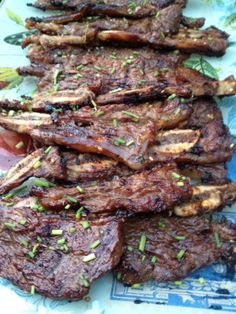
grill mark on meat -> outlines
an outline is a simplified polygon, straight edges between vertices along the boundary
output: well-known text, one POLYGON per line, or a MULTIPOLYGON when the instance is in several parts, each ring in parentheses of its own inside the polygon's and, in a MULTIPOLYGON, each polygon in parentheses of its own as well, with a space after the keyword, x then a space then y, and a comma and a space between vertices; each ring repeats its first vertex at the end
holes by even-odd
POLYGON ((222 258, 230 260, 235 249, 236 235, 235 227, 228 222, 219 222, 211 223, 204 218, 200 217, 189 218, 183 219, 175 217, 165 218, 158 216, 153 217, 128 219, 123 227, 125 248, 120 264, 115 268, 115 275, 119 274, 120 281, 130 285, 137 283, 141 283, 151 279, 158 281, 172 281, 179 280, 184 278, 194 271, 211 264, 222 258), (146 244, 143 253, 138 250, 140 238, 143 233, 146 237, 146 244), (215 232, 219 237, 221 246, 217 247, 214 237, 215 232), (184 257, 177 259, 177 256, 181 249, 184 251, 184 257), (184 240, 178 241, 174 238, 177 236, 185 236, 184 240), (150 261, 154 255, 157 259, 156 264, 150 261), (128 246, 134 248, 130 253, 128 246), (142 255, 146 258, 142 262, 142 255))
POLYGON ((81 184, 84 189, 84 193, 79 193, 77 188, 65 188, 61 187, 53 188, 43 192, 39 189, 32 190, 30 194, 37 196, 41 205, 46 209, 58 209, 63 208, 68 204, 74 207, 83 206, 92 213, 115 212, 122 209, 128 212, 159 212, 169 210, 178 204, 180 204, 191 197, 191 188, 187 179, 181 185, 177 184, 178 180, 173 176, 173 172, 177 174, 177 168, 171 164, 165 164, 165 165, 135 174, 127 177, 115 178, 111 181, 97 182, 96 186, 85 186, 81 184), (72 202, 66 196, 73 197, 76 201, 72 202))
POLYGON ((7 174, 4 178, 0 180, 0 193, 2 194, 6 193, 10 190, 20 185, 24 181, 31 177, 42 177, 48 179, 56 179, 60 180, 60 179, 64 178, 64 172, 61 163, 61 159, 58 148, 54 147, 49 151, 46 155, 44 149, 40 149, 36 150, 19 162, 9 170, 7 174), (35 167, 38 163, 41 167, 35 167))
POLYGON ((0 276, 9 280, 22 289, 30 292, 31 286, 35 287, 36 292, 48 297, 56 299, 79 300, 88 294, 90 284, 97 279, 112 269, 119 261, 122 251, 122 240, 120 227, 120 223, 115 219, 99 219, 89 222, 90 226, 89 230, 84 230, 80 221, 70 217, 64 217, 60 215, 47 215, 38 213, 28 208, 15 208, 14 211, 5 208, 1 208, 0 219, 0 276), (83 258, 91 253, 95 254, 96 258, 88 263, 84 262, 83 258), (63 231, 63 236, 52 236, 51 233, 54 229, 63 231), (64 238, 68 251, 59 245, 57 241, 64 238), (10 230, 4 227, 5 222, 15 224, 15 228, 10 230), (91 249, 90 245, 98 240, 100 241, 100 245, 95 249, 91 249), (33 247, 36 247, 33 259, 29 256, 29 252, 33 250, 33 247), (23 219, 27 222, 25 225, 20 225, 19 221, 23 219), (74 233, 69 232, 69 228, 76 228, 74 233), (22 245, 22 241, 26 241, 27 246, 22 245), (40 236, 40 242, 36 239, 40 236))

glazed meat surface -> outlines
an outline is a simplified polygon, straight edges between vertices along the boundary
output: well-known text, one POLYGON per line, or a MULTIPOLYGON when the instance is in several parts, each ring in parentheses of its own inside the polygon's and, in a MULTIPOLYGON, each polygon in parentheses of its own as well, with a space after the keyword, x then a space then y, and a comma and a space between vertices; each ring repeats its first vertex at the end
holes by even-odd
POLYGON ((0 276, 11 281, 15 284, 19 286, 24 290, 30 292, 32 288, 38 293, 51 298, 58 299, 79 300, 88 293, 90 284, 97 279, 112 269, 119 261, 122 251, 122 240, 121 236, 120 223, 114 219, 99 219, 89 222, 89 229, 84 229, 80 220, 74 218, 64 217, 57 215, 47 215, 38 213, 28 208, 18 208, 13 211, 5 208, 1 208, 0 219, 0 276))
POLYGON ((198 217, 181 219, 176 217, 164 218, 160 216, 156 216, 151 218, 140 218, 128 219, 123 227, 125 248, 121 261, 115 271, 118 278, 123 282, 130 285, 144 282, 148 280, 165 281, 172 281, 179 280, 184 278, 194 271, 217 261, 221 258, 226 258, 230 261, 236 246, 236 229, 227 222, 211 223, 204 218, 198 217))

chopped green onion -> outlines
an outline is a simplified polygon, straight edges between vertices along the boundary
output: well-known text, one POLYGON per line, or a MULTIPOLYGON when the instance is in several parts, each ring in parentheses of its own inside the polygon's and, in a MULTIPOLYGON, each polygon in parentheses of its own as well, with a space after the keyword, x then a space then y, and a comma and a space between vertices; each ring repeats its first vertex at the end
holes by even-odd
POLYGON ((164 229, 166 226, 165 222, 163 221, 165 220, 159 220, 158 222, 158 226, 162 229, 164 229))
POLYGON ((156 256, 152 256, 151 261, 152 264, 156 264, 157 260, 157 257, 156 256))
POLYGON ((45 154, 49 154, 51 151, 52 150, 52 146, 49 146, 44 152, 45 154))
POLYGON ((5 227, 8 229, 14 229, 16 226, 16 224, 14 223, 5 222, 4 224, 4 228, 5 227))
POLYGON ((31 288, 30 293, 31 295, 35 295, 35 290, 36 290, 34 285, 32 285, 31 288))
POLYGON ((33 246, 32 253, 35 254, 37 252, 38 244, 37 244, 33 246))
POLYGON ((75 68, 79 71, 82 70, 84 66, 81 64, 75 68))
POLYGON ((35 256, 35 255, 31 250, 28 254, 33 260, 35 256))
POLYGON ((41 243, 42 242, 42 238, 39 236, 37 236, 37 242, 41 243))
POLYGON ((214 239, 216 246, 216 248, 220 248, 221 247, 221 243, 218 232, 216 231, 214 231, 214 239))
POLYGON ((181 187, 185 186, 184 182, 180 181, 179 180, 176 184, 176 186, 181 187))
POLYGON ((65 207, 65 209, 70 209, 71 205, 69 204, 68 203, 65 207))
POLYGON ((135 56, 139 56, 140 54, 141 53, 137 51, 133 51, 133 55, 135 56))
POLYGON ((112 124, 115 128, 118 126, 118 123, 117 119, 113 119, 112 124))
POLYGON ((14 195, 13 193, 11 193, 7 194, 5 197, 4 195, 4 199, 9 199, 15 196, 14 195))
POLYGON ((63 237, 62 239, 58 240, 57 243, 59 245, 64 245, 66 241, 63 237))
POLYGON ((128 147, 134 144, 136 142, 134 140, 130 140, 130 141, 126 143, 127 148, 128 147))
POLYGON ((201 285, 205 284, 205 279, 201 277, 198 279, 198 281, 201 285))
POLYGON ((55 236, 59 236, 63 234, 63 230, 59 229, 54 229, 51 231, 51 235, 55 236))
POLYGON ((173 178, 178 179, 181 177, 178 173, 174 172, 171 173, 171 174, 173 178))
POLYGON ((121 138, 117 138, 114 142, 115 145, 118 146, 126 144, 126 141, 125 140, 121 138))
POLYGON ((81 274, 80 273, 79 278, 80 279, 82 286, 83 284, 83 286, 88 288, 90 286, 88 280, 86 280, 84 276, 81 274))
POLYGON ((83 257, 83 262, 89 262, 95 259, 96 259, 96 255, 93 253, 92 253, 88 255, 83 257))
POLYGON ((101 72, 102 71, 102 67, 98 66, 95 65, 94 67, 97 71, 101 72))
POLYGON ((174 111, 175 115, 179 115, 181 111, 182 110, 178 107, 175 111, 175 113, 174 111))
POLYGON ((82 221, 81 224, 82 226, 85 230, 89 228, 90 226, 89 222, 87 221, 82 221))
POLYGON ((84 193, 84 189, 78 185, 76 188, 81 194, 84 193))
POLYGON ((96 114, 97 117, 100 117, 104 115, 106 113, 103 111, 98 111, 96 114))
POLYGON ((131 288, 136 289, 137 289, 141 288, 141 284, 140 283, 136 283, 132 285, 131 288))
POLYGON ((66 196, 66 199, 71 202, 73 203, 77 203, 77 200, 74 198, 70 196, 66 196))
POLYGON ((177 254, 176 256, 177 260, 181 260, 184 256, 185 254, 185 250, 181 249, 177 254))
POLYGON ((116 277, 119 281, 121 278, 121 272, 118 272, 116 277))
POLYGON ((140 238, 139 245, 139 251, 144 252, 146 243, 146 238, 145 234, 142 234, 140 238))
POLYGON ((24 246, 25 247, 29 246, 28 245, 28 241, 24 240, 21 240, 20 245, 24 246))
POLYGON ((131 252, 133 251, 133 247, 129 245, 128 244, 127 249, 130 253, 131 252))
POLYGON ((6 203, 6 207, 7 205, 9 207, 14 205, 14 203, 12 202, 8 202, 10 203, 6 203))
POLYGON ((84 207, 80 207, 77 211, 76 213, 76 217, 75 215, 76 219, 80 219, 81 218, 81 214, 84 209, 84 207))
POLYGON ((175 235, 175 239, 178 241, 181 241, 186 240, 186 236, 177 235, 176 237, 175 235))
POLYGON ((91 244, 90 247, 90 248, 94 249, 98 247, 101 243, 100 240, 97 240, 91 244))
POLYGON ((176 94, 175 93, 171 95, 166 99, 168 100, 172 100, 176 98, 176 94))
POLYGON ((142 255, 141 260, 142 263, 145 261, 146 257, 145 255, 142 255))
POLYGON ((20 149, 24 147, 24 143, 25 142, 21 141, 15 145, 16 149, 20 149))
POLYGON ((68 244, 64 244, 61 248, 63 251, 68 252, 69 250, 68 246, 66 245, 68 244))
POLYGON ((37 163, 36 161, 33 167, 36 171, 38 169, 41 168, 42 165, 40 161, 38 159, 37 163))
POLYGON ((95 111, 97 111, 97 106, 96 102, 92 99, 91 98, 91 103, 95 111))
POLYGON ((10 117, 13 117, 15 115, 15 111, 14 110, 10 110, 8 113, 9 118, 10 117))
POLYGON ((74 233, 78 230, 74 227, 70 227, 69 230, 69 232, 73 234, 74 233))
POLYGON ((122 113, 132 118, 137 121, 141 118, 137 115, 127 111, 122 111, 122 113))
POLYGON ((182 285, 182 281, 176 281, 173 283, 177 286, 181 286, 182 285))
POLYGON ((44 179, 40 179, 36 178, 35 180, 34 178, 34 185, 38 187, 44 187, 46 188, 55 187, 55 184, 52 183, 44 179))
POLYGON ((24 226, 27 222, 25 219, 21 219, 19 222, 19 224, 24 226))

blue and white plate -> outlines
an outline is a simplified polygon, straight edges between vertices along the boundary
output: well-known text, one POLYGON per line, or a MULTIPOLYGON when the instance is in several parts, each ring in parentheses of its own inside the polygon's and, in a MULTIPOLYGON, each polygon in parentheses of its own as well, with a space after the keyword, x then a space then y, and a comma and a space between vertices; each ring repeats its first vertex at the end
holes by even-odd
MULTIPOLYGON (((0 279, 0 299, 1 313, 28 314, 43 314, 50 313, 55 314, 64 313, 69 314, 76 313, 94 314, 147 313, 151 314, 164 313, 202 313, 217 313, 236 312, 236 279, 235 270, 227 271, 225 265, 215 264, 191 275, 179 287, 172 284, 149 282, 145 284, 139 289, 128 288, 115 280, 110 274, 99 280, 93 286, 90 293, 90 301, 71 302, 51 300, 38 295, 32 296, 19 289, 4 279, 0 279), (205 279, 205 283, 201 284, 198 279, 201 277, 205 279)), ((230 34, 230 46, 224 58, 211 58, 207 59, 217 70, 222 79, 232 74, 236 75, 236 0, 190 0, 184 15, 195 17, 205 17, 207 26, 214 25, 224 30, 230 34)), ((29 64, 25 53, 19 45, 23 37, 27 35, 21 21, 30 16, 39 16, 43 13, 26 6, 27 0, 5 0, 0 5, 0 67, 16 67, 29 64)), ((229 127, 232 135, 236 137, 236 97, 228 97, 220 101, 219 105, 222 110, 225 122, 229 127)), ((26 78, 22 84, 10 90, 0 90, 0 97, 16 98, 24 94, 29 95, 35 87, 33 78, 26 78)), ((229 177, 236 182, 236 154, 229 165, 229 177)), ((236 206, 224 209, 224 214, 231 220, 236 223, 236 206)))

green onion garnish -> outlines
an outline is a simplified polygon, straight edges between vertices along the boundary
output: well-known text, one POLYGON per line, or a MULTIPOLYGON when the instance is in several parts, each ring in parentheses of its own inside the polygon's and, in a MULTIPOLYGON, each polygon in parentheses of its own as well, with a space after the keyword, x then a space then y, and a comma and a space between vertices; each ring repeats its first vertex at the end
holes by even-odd
POLYGON ((27 222, 25 219, 21 219, 19 222, 19 224, 24 226, 27 222))
POLYGON ((177 286, 181 286, 182 285, 182 281, 176 281, 173 283, 177 286))
POLYGON ((30 293, 31 295, 35 295, 35 290, 36 290, 34 285, 32 285, 31 288, 30 293))
POLYGON ((139 245, 139 249, 138 247, 139 251, 144 252, 146 243, 146 237, 143 233, 140 238, 139 245))
POLYGON ((88 280, 84 279, 86 278, 81 274, 80 273, 79 278, 80 279, 82 286, 89 288, 88 287, 90 286, 88 280))
POLYGON ((42 238, 39 236, 37 236, 37 242, 41 243, 42 242, 42 238))
POLYGON ((71 205, 69 204, 68 203, 65 207, 65 209, 70 209, 71 205))
POLYGON ((33 260, 35 256, 35 255, 31 250, 28 254, 33 260))
POLYGON ((76 67, 76 68, 78 71, 82 70, 84 66, 81 64, 76 67))
POLYGON ((77 211, 76 213, 76 217, 75 215, 76 219, 80 219, 81 218, 81 214, 84 209, 84 207, 80 207, 77 211))
POLYGON ((5 222, 4 225, 5 228, 10 229, 14 229, 16 226, 16 224, 14 223, 5 222))
POLYGON ((74 233, 78 230, 74 227, 70 227, 69 230, 69 232, 73 234, 74 233))
POLYGON ((78 185, 76 188, 81 194, 84 193, 84 189, 78 185))
POLYGON ((51 151, 52 150, 52 146, 49 146, 44 152, 45 154, 49 154, 51 151))
POLYGON ((156 256, 152 256, 151 261, 152 264, 156 264, 157 260, 157 257, 156 256))
POLYGON ((137 289, 141 288, 141 284, 140 283, 136 283, 132 285, 131 288, 136 289, 137 289))
POLYGON ((91 98, 91 103, 95 111, 97 111, 97 106, 96 102, 92 99, 91 98))
POLYGON ((176 237, 175 235, 175 239, 178 241, 181 241, 186 240, 186 236, 177 235, 176 237))
POLYGON ((145 255, 142 255, 141 260, 142 263, 145 261, 146 257, 145 255))
POLYGON ((59 245, 64 245, 66 241, 63 237, 62 239, 58 240, 57 243, 59 245))
POLYGON ((90 248, 94 249, 98 247, 101 243, 100 240, 97 240, 91 244, 90 247, 90 248))
POLYGON ((15 145, 16 149, 20 149, 24 147, 24 143, 25 142, 21 141, 15 145))
POLYGON ((101 72, 102 71, 102 67, 98 66, 95 65, 94 67, 97 71, 101 72))
POLYGON ((96 255, 93 253, 92 253, 88 255, 83 257, 83 262, 89 262, 95 259, 96 259, 96 255))
POLYGON ((82 226, 85 230, 89 228, 90 226, 89 222, 87 221, 82 221, 81 224, 82 226))
POLYGON ((127 111, 122 111, 122 113, 132 118, 137 121, 141 118, 137 115, 127 111))
POLYGON ((133 247, 129 245, 128 244, 127 249, 130 253, 131 252, 133 251, 133 247))
POLYGON ((98 111, 96 114, 97 117, 100 117, 104 115, 106 113, 103 111, 98 111))
POLYGON ((77 200, 74 198, 70 196, 66 196, 66 198, 69 202, 76 203, 77 203, 77 200))
POLYGON ((24 240, 21 240, 20 245, 24 246, 25 247, 29 246, 28 245, 28 241, 24 240))
POLYGON ((50 188, 51 187, 55 187, 55 184, 52 183, 44 179, 39 179, 38 178, 34 179, 34 182, 33 182, 35 186, 40 187, 50 188))
POLYGON ((181 249, 176 256, 177 260, 181 260, 185 254, 185 250, 181 249))
POLYGON ((54 229, 51 231, 51 235, 55 236, 59 236, 63 234, 63 230, 59 229, 54 229))
POLYGON ((121 138, 117 138, 114 142, 114 143, 116 146, 125 145, 126 143, 126 141, 125 140, 121 138))
POLYGON ((41 168, 42 165, 40 161, 38 159, 37 163, 36 161, 33 167, 36 171, 38 169, 41 168))
POLYGON ((221 247, 221 243, 218 232, 216 231, 214 231, 214 239, 216 246, 216 248, 220 248, 221 247))
POLYGON ((178 173, 174 172, 172 172, 171 175, 173 178, 178 179, 181 177, 178 173))
POLYGON ((112 124, 115 128, 118 126, 118 123, 117 119, 113 119, 112 124))
POLYGON ((134 144, 136 142, 134 140, 130 140, 130 141, 126 143, 127 148, 128 147, 134 144))
POLYGON ((119 281, 121 278, 121 272, 118 272, 116 276, 116 277, 119 281))
POLYGON ((184 182, 180 181, 179 180, 176 184, 176 186, 181 187, 185 186, 184 182))
POLYGON ((176 98, 176 94, 175 93, 171 95, 166 99, 168 100, 172 100, 176 98))
POLYGON ((205 284, 205 279, 201 277, 198 279, 198 281, 201 285, 205 284))

